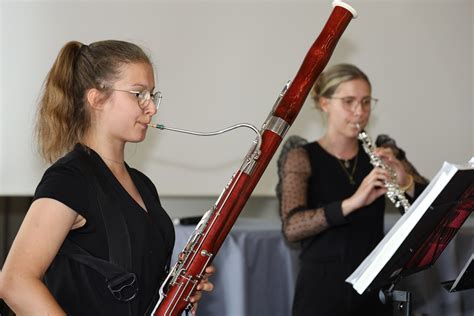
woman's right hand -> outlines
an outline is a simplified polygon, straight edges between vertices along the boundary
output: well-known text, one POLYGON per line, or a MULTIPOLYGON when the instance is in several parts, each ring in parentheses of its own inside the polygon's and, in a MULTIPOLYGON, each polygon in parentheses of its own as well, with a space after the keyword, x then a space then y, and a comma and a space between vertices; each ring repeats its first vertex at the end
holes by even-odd
POLYGON ((386 181, 389 179, 389 174, 387 170, 376 167, 365 177, 355 193, 350 197, 342 202, 342 209, 345 216, 359 209, 372 203, 376 199, 387 192, 387 188, 385 186, 386 181))

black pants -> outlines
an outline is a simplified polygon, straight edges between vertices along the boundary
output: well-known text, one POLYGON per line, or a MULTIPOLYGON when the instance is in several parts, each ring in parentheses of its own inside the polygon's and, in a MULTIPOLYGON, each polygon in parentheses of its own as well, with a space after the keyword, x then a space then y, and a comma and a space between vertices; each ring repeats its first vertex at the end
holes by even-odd
POLYGON ((351 285, 345 282, 346 277, 351 274, 352 268, 348 265, 337 261, 328 260, 323 262, 302 263, 300 272, 297 279, 293 308, 293 316, 354 316, 363 315, 372 316, 391 315, 391 306, 384 305, 379 301, 377 292, 360 295, 353 289, 351 285))

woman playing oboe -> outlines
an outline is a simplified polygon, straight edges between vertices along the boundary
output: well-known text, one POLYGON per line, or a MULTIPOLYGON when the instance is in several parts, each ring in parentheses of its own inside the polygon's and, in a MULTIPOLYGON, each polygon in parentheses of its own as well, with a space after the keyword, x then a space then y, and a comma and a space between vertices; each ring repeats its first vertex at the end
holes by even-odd
MULTIPOLYGON (((47 169, 35 192, 34 201, 29 209, 7 257, 0 280, 0 295, 17 315, 143 315, 166 273, 174 243, 174 229, 170 219, 162 207, 156 190, 150 179, 124 162, 124 144, 141 142, 145 137, 148 125, 161 100, 161 94, 156 88, 153 68, 150 60, 140 47, 128 42, 109 40, 86 45, 78 42, 69 42, 61 50, 46 79, 43 95, 39 106, 37 127, 39 146, 44 157, 54 164, 47 169)), ((205 276, 198 286, 198 291, 191 299, 192 303, 198 301, 202 290, 209 291, 213 288, 205 276)), ((209 267, 207 272, 212 274, 213 268, 209 267)))
MULTIPOLYGON (((383 224, 385 204, 384 195, 387 190, 384 183, 390 179, 389 173, 384 168, 374 168, 358 140, 359 130, 367 125, 373 105, 378 101, 373 98, 370 80, 359 68, 348 64, 340 64, 332 67, 320 75, 314 87, 313 94, 316 105, 327 117, 327 127, 323 136, 317 140, 289 151, 282 167, 281 215, 284 234, 289 241, 301 243, 300 268, 296 286, 293 308, 293 316, 324 315, 383 315, 391 307, 385 307, 377 300, 377 292, 360 296, 344 281, 383 237, 383 224)), ((396 172, 398 184, 410 198, 416 197, 423 189, 425 181, 405 159, 393 142, 382 148, 377 148, 374 153, 396 172)))

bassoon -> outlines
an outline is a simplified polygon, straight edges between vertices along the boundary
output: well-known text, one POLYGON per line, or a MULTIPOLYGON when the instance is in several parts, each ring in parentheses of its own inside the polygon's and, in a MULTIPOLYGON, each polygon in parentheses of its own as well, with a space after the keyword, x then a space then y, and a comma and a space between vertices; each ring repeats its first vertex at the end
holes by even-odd
MULTIPOLYGON (((191 308, 190 298, 195 291, 198 284, 205 274, 205 268, 210 265, 269 163, 286 133, 300 111, 307 96, 317 78, 327 64, 342 34, 351 20, 357 16, 356 11, 349 5, 341 1, 333 1, 333 10, 321 32, 309 50, 294 79, 285 86, 260 130, 257 130, 257 137, 253 143, 240 168, 235 172, 212 208, 205 213, 193 232, 183 250, 178 257, 178 261, 172 268, 160 287, 158 302, 150 309, 153 316, 178 316, 186 309, 191 308)), ((151 125, 153 127, 167 129, 162 125, 151 125)))

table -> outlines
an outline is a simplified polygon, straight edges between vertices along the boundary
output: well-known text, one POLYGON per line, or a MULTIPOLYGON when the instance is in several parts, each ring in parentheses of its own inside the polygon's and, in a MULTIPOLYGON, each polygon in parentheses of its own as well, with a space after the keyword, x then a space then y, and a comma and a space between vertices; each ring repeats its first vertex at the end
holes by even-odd
MULTIPOLYGON (((198 315, 215 316, 290 316, 297 268, 297 251, 288 246, 281 232, 281 225, 280 221, 243 218, 239 218, 222 245, 213 262, 217 270, 215 275, 211 279, 215 286, 214 291, 210 293, 205 293, 199 305, 198 315)), ((177 255, 184 247, 195 226, 175 225, 176 241, 172 260, 172 264, 176 261, 177 255)))

